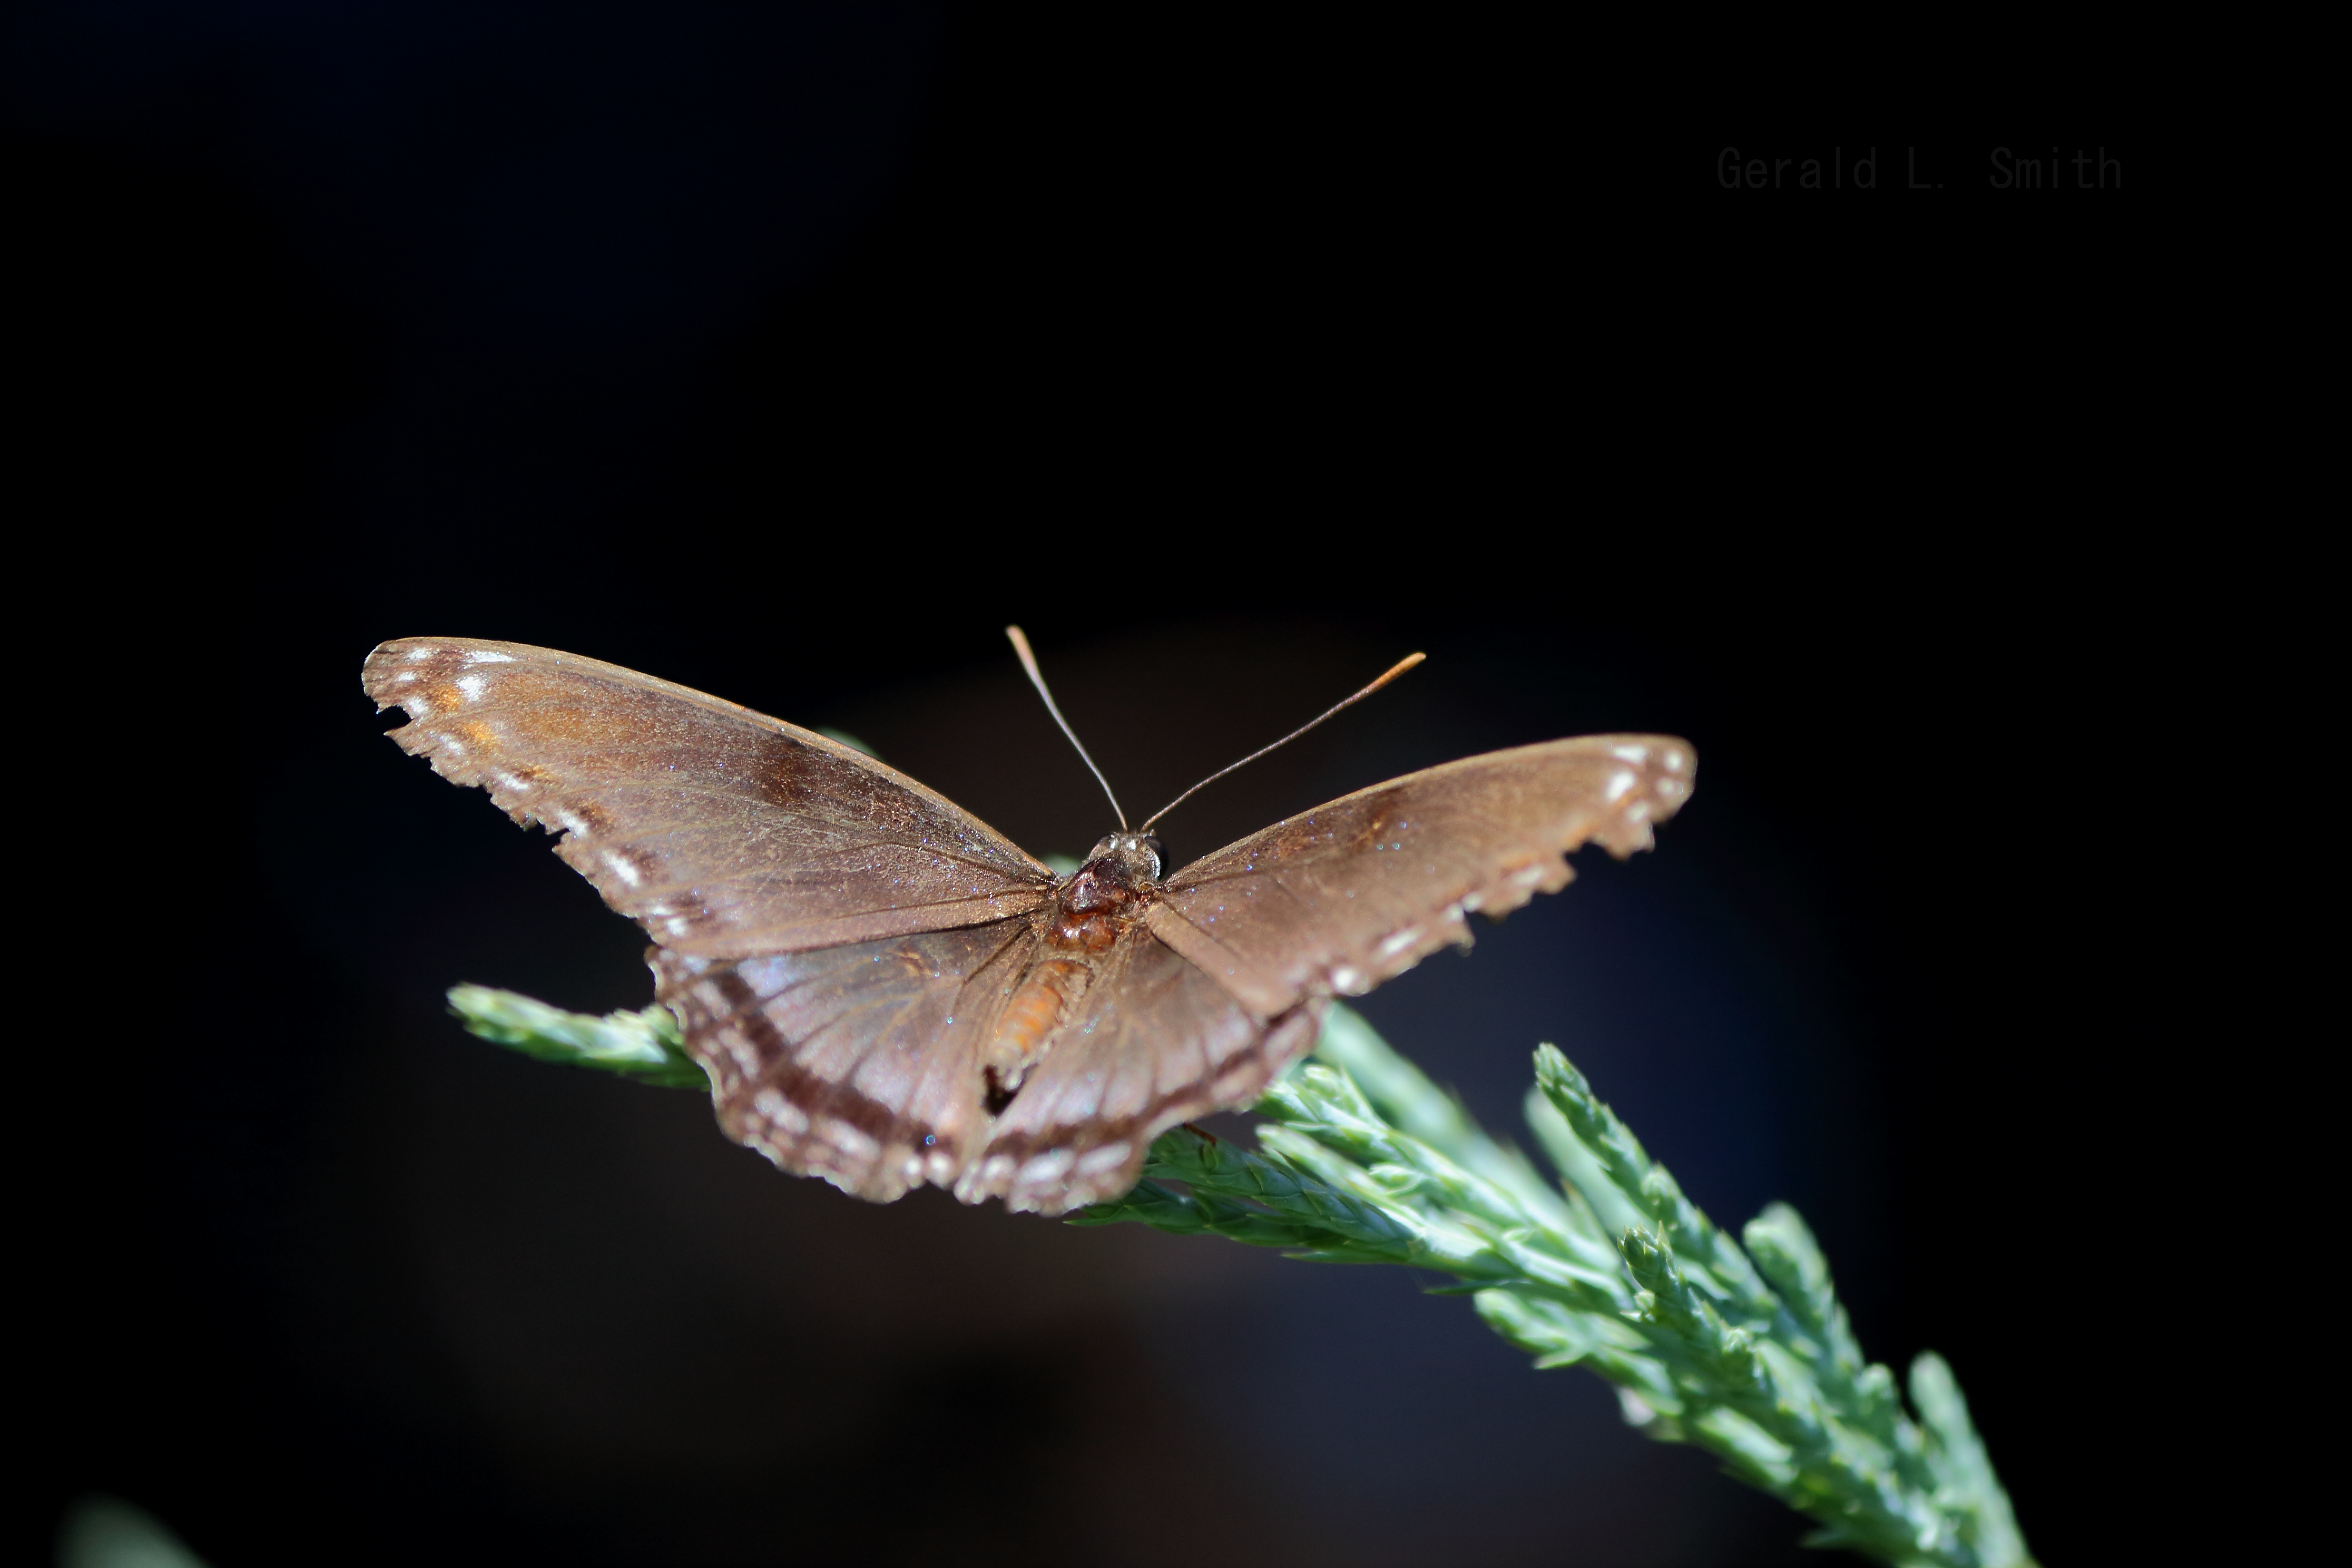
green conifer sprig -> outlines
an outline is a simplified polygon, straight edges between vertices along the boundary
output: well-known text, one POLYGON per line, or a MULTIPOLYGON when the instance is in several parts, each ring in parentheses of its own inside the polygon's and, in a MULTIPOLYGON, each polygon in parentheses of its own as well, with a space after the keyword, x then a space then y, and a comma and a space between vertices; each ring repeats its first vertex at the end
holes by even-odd
POLYGON ((709 1078, 687 1053, 674 1016, 662 1005, 595 1016, 571 1013, 517 993, 463 984, 446 994, 452 1010, 473 1034, 541 1060, 604 1070, 661 1087, 708 1089, 709 1078))
MULTIPOLYGON (((1948 1364, 1930 1352, 1914 1362, 1908 1386, 1918 1420, 1905 1412, 1888 1368, 1864 1363, 1817 1243, 1793 1208, 1773 1204, 1733 1238, 1699 1211, 1555 1047, 1538 1047, 1527 1119, 1563 1181, 1555 1186, 1518 1151, 1495 1140, 1352 1012, 1334 1005, 1312 1061, 1277 1083, 1259 1104, 1258 1152, 1186 1126, 1155 1142, 1139 1184, 1123 1198, 1073 1215, 1076 1226, 1139 1223, 1177 1235, 1214 1235, 1314 1261, 1402 1264, 1452 1276, 1487 1325, 1547 1367, 1584 1364, 1616 1386, 1629 1421, 1653 1437, 1706 1447, 1735 1475, 1819 1521, 1811 1544, 1843 1546, 1889 1563, 1951 1568, 2032 1568, 2011 1510, 1948 1364)), ((681 1087, 705 1086, 665 1008, 586 1018, 509 993, 464 985, 450 992, 450 1005, 475 1033, 532 1056, 681 1087)))

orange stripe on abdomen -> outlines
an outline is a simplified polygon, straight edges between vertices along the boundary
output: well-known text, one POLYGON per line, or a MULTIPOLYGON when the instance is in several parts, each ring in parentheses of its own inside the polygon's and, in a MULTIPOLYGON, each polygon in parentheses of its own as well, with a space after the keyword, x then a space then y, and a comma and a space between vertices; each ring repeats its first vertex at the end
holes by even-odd
POLYGON ((1059 1021, 1066 1005, 1082 987, 1086 973, 1084 966, 1068 961, 1049 960, 1038 965, 1007 1002, 995 1025, 986 1059, 1007 1064, 1024 1062, 1037 1051, 1059 1021))

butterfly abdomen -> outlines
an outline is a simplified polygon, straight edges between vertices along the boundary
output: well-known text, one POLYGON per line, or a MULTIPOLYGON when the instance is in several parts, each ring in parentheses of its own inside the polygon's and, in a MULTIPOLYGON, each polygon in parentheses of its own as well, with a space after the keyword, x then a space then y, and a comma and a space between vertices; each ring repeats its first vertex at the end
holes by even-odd
POLYGON ((1037 964, 1015 989, 998 1016, 983 1058, 987 1097, 992 1113, 1000 1113, 1014 1094, 1028 1066, 1036 1058, 1071 1004, 1084 994, 1091 975, 1084 963, 1050 958, 1037 964))
POLYGON ((1008 1002, 995 1026, 995 1041, 1023 1058, 1034 1053, 1058 1021, 1063 1011, 1084 990, 1088 973, 1083 964, 1065 960, 1048 960, 1037 965, 1008 1002))
POLYGON ((1045 947, 1070 956, 1046 958, 1035 964, 1013 990, 998 1016, 982 1058, 986 1104, 992 1114, 1001 1114, 1011 1102, 1024 1076, 1093 978, 1092 958, 1108 952, 1146 907, 1156 861, 1140 859, 1140 851, 1126 845, 1124 837, 1112 854, 1098 854, 1060 886, 1055 910, 1042 924, 1045 947))

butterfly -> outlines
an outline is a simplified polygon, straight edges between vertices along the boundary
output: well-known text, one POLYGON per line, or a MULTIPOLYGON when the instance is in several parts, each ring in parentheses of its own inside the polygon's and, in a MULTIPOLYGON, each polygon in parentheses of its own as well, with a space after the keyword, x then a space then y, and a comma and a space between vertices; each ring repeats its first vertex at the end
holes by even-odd
MULTIPOLYGON (((648 935, 656 989, 709 1079, 721 1129, 788 1172, 818 1176, 861 1198, 887 1203, 923 1184, 1049 1215, 1116 1197, 1135 1184, 1151 1140, 1176 1124, 1252 1101, 1316 1039, 1328 998, 1366 992, 1446 944, 1468 945, 1467 915, 1498 916, 1571 879, 1565 854, 1591 841, 1624 858, 1690 795, 1696 759, 1685 741, 1646 733, 1587 736, 1490 752, 1405 775, 1301 813, 1166 874, 1153 822, 1104 836, 1077 869, 1063 876, 939 794, 847 744, 694 690, 583 657, 519 644, 428 637, 384 642, 364 662, 366 694, 407 717, 389 737, 455 784, 483 788, 514 820, 561 835, 556 851, 648 935)), ((1026 670, 1067 732, 1019 628, 1008 628, 1026 670)), ((1416 654, 1347 700, 1355 701, 1420 660, 1416 654)))

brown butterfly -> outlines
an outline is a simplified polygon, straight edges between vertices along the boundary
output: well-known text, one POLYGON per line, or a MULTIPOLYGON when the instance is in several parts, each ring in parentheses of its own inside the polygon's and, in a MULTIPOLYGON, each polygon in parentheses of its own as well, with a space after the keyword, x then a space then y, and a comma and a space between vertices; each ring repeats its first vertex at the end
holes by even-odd
MULTIPOLYGON (((1180 1122, 1251 1101, 1316 1038, 1328 997, 1361 994, 1448 942, 1467 945, 1466 914, 1499 915, 1570 880, 1565 853, 1593 840, 1621 858, 1643 847, 1691 792, 1696 756, 1686 742, 1656 735, 1586 736, 1484 754, 1394 779, 1277 823, 1163 878, 1154 818, 1101 838, 1079 869, 1064 877, 923 784, 842 743, 729 702, 605 663, 520 644, 413 637, 380 645, 365 661, 364 690, 410 719, 390 737, 454 783, 486 788, 512 818, 562 833, 558 852, 649 935, 657 997, 678 1016, 688 1048, 709 1074, 721 1128, 782 1167, 882 1203, 928 1181, 971 1203, 1000 1195, 1011 1208, 1056 1214, 1126 1193, 1157 1135, 1180 1122)), ((1009 628, 1025 668, 1053 708, 1024 637, 1009 628)), ((1347 700, 1356 701, 1420 660, 1416 654, 1347 700)))

